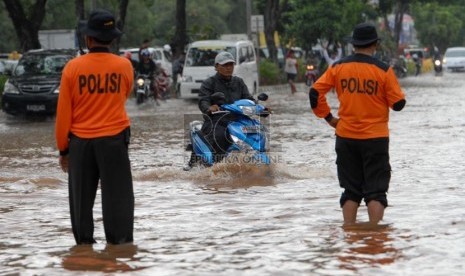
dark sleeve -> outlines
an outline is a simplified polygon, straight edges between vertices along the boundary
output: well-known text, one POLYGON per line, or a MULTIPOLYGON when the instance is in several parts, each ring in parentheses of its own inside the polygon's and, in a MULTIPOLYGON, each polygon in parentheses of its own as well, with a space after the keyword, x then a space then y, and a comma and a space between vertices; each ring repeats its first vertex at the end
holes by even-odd
POLYGON ((393 110, 396 111, 401 111, 404 107, 406 103, 406 100, 404 99, 402 99, 400 100, 393 105, 393 110))
POLYGON ((241 91, 242 89, 241 99, 249 99, 254 101, 255 103, 256 101, 252 95, 250 93, 247 86, 246 85, 243 80, 244 79, 238 78, 241 87, 242 87, 241 91))
POLYGON ((208 110, 211 105, 211 101, 210 96, 214 93, 213 88, 214 90, 214 81, 212 77, 210 77, 203 82, 200 88, 199 97, 199 103, 198 103, 200 111, 203 113, 207 113, 208 110))

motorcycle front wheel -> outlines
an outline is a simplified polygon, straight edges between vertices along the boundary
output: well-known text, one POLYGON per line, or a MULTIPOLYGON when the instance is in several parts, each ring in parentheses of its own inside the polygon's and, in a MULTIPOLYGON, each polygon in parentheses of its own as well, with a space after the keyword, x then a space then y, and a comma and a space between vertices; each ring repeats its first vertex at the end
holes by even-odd
POLYGON ((309 78, 311 79, 307 79, 306 81, 306 85, 310 87, 312 86, 314 82, 313 79, 309 78))
POLYGON ((144 101, 144 95, 141 93, 137 93, 136 96, 136 103, 138 104, 142 104, 144 101))

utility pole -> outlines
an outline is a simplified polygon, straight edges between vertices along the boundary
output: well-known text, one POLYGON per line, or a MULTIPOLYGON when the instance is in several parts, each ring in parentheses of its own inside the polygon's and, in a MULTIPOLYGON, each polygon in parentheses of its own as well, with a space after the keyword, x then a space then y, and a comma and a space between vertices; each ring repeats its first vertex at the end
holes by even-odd
POLYGON ((253 0, 245 0, 246 2, 246 12, 247 30, 247 36, 249 40, 252 40, 251 23, 251 16, 252 12, 251 7, 251 1, 253 0))

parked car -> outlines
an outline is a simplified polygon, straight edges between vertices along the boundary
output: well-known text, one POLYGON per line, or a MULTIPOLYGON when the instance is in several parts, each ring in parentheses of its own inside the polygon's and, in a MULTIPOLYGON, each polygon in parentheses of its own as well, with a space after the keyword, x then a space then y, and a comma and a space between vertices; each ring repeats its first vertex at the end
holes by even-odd
POLYGON ((465 47, 451 47, 446 49, 443 59, 443 65, 446 70, 451 71, 464 71, 465 69, 465 47))
POLYGON ((2 96, 2 108, 4 112, 14 115, 19 114, 55 114, 58 97, 61 73, 65 65, 68 61, 76 56, 76 50, 64 50, 32 50, 22 55, 20 59, 5 84, 2 96))
MULTIPOLYGON (((172 62, 171 53, 170 53, 166 51, 161 47, 149 47, 148 49, 152 56, 152 58, 157 65, 164 69, 169 76, 173 75, 172 74, 172 62)), ((139 55, 138 57, 139 48, 130 48, 128 49, 120 49, 119 54, 123 56, 126 51, 129 51, 131 54, 131 59, 132 59, 138 63, 139 61, 139 55)))

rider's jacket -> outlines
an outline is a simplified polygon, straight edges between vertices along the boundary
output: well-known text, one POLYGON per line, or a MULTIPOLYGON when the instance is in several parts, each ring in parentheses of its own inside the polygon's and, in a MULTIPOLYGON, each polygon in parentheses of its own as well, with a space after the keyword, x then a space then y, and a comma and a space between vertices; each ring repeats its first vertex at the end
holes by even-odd
POLYGON ((334 63, 314 84, 310 90, 310 101, 313 112, 320 118, 327 118, 330 114, 330 107, 327 102, 326 94, 334 88, 337 94, 339 102, 338 115, 340 119, 337 125, 336 132, 339 137, 358 139, 365 139, 387 137, 389 136, 388 124, 389 116, 389 107, 397 111, 402 109, 405 104, 405 96, 400 87, 392 67, 371 56, 360 54, 355 54, 344 58, 334 63))
POLYGON ((224 79, 218 72, 214 75, 204 81, 201 86, 199 96, 199 107, 202 113, 207 113, 209 107, 213 104, 211 100, 211 95, 216 92, 220 92, 224 94, 225 98, 225 103, 228 104, 232 103, 237 100, 242 99, 246 99, 255 100, 249 92, 247 87, 244 82, 240 77, 232 76, 231 79, 224 79))
POLYGON ((150 59, 149 62, 146 63, 142 61, 140 61, 137 69, 137 73, 147 75, 152 77, 156 74, 157 68, 157 67, 154 61, 150 59))

